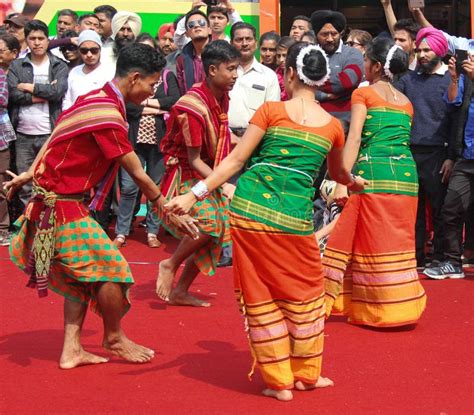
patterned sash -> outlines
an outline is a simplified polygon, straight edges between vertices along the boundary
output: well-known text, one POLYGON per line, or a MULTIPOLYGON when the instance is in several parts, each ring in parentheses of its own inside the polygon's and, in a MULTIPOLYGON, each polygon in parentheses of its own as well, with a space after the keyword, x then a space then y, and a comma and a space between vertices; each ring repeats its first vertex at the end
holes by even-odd
POLYGON ((55 234, 56 218, 55 205, 57 200, 66 201, 83 201, 83 195, 58 195, 53 192, 49 192, 41 187, 34 185, 32 202, 39 202, 44 205, 39 218, 36 224, 36 229, 31 252, 25 271, 30 277, 27 287, 37 288, 39 297, 47 296, 48 279, 51 268, 55 245, 55 234))

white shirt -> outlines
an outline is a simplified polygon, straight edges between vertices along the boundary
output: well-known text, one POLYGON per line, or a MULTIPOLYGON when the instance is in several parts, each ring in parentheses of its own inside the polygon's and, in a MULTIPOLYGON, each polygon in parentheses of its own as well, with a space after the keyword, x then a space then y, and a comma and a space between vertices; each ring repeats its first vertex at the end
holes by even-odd
POLYGON ((251 67, 244 72, 243 67, 239 65, 237 70, 238 74, 238 78, 233 88, 230 92, 229 119, 229 126, 232 128, 247 128, 250 120, 258 108, 264 103, 268 101, 280 101, 280 89, 276 73, 274 71, 260 63, 254 58, 251 67))
MULTIPOLYGON (((29 105, 21 106, 19 112, 19 120, 17 128, 17 131, 26 135, 45 135, 51 133, 51 127, 49 109, 49 103, 47 100, 46 102, 36 103, 29 105)), ((34 84, 49 84, 49 76, 50 62, 47 57, 42 64, 38 65, 32 63, 34 79, 34 84)))
POLYGON ((104 43, 101 49, 101 56, 100 58, 101 64, 104 64, 115 67, 117 59, 117 56, 115 55, 114 48, 115 43, 116 42, 107 40, 105 44, 104 43))
POLYGON ((85 74, 84 71, 85 65, 83 64, 72 69, 69 74, 68 79, 68 88, 63 101, 63 110, 65 110, 72 106, 78 97, 84 95, 93 90, 101 88, 105 83, 112 80, 114 76, 110 66, 101 64, 91 72, 85 74))

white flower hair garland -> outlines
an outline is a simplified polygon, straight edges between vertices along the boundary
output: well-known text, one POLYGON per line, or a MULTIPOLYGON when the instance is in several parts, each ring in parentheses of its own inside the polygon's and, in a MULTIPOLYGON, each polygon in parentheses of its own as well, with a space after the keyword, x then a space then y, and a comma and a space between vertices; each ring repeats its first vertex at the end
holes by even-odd
POLYGON ((330 76, 330 70, 328 58, 325 52, 320 46, 316 45, 309 45, 302 48, 299 53, 296 60, 296 67, 298 78, 308 86, 320 86, 326 83, 330 76), (326 64, 326 69, 327 73, 323 78, 317 81, 309 79, 303 72, 304 65, 303 61, 306 55, 307 55, 312 51, 317 51, 321 52, 325 60, 326 64))
POLYGON ((391 80, 393 80, 394 74, 390 71, 390 67, 391 61, 397 49, 403 50, 400 46, 396 45, 393 45, 389 50, 387 54, 386 61, 384 67, 384 72, 387 77, 391 80))

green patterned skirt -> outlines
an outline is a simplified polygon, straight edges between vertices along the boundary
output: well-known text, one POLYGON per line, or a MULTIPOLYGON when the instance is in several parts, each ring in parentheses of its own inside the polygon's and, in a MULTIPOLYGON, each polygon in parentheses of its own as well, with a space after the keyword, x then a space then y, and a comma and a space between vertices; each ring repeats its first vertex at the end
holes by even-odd
MULTIPOLYGON (((198 220, 197 226, 202 233, 212 237, 209 243, 197 250, 194 255, 194 262, 201 272, 207 275, 214 276, 221 253, 222 247, 230 243, 230 236, 228 210, 228 203, 220 188, 212 192, 206 199, 196 202, 189 215, 198 220)), ((174 236, 180 239, 184 236, 182 233, 170 225, 165 223, 163 213, 155 209, 154 212, 162 222, 163 226, 174 236)), ((189 192, 194 185, 200 180, 192 179, 180 183, 179 194, 181 195, 189 192)))
MULTIPOLYGON (((58 225, 55 234, 55 249, 48 284, 48 288, 70 300, 84 304, 90 303, 91 310, 101 315, 100 306, 97 302, 97 289, 100 282, 112 282, 121 284, 123 291, 123 314, 127 312, 130 307, 128 295, 129 288, 134 282, 128 263, 114 244, 96 221, 88 216, 62 225, 58 225)), ((10 255, 12 260, 20 269, 25 270, 31 251, 36 230, 35 223, 27 220, 23 215, 15 222, 16 231, 10 245, 10 255)))

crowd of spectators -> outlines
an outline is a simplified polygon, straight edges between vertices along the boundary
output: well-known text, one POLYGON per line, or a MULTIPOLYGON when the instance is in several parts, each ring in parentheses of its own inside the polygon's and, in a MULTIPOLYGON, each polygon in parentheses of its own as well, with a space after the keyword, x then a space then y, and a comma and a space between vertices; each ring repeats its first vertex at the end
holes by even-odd
MULTIPOLYGON (((462 255, 469 260, 474 259, 474 110, 472 98, 472 81, 474 77, 474 41, 439 31, 428 41, 424 35, 431 27, 421 9, 411 9, 414 18, 397 20, 389 0, 380 0, 387 19, 388 32, 375 33, 349 28, 345 16, 338 11, 318 10, 310 16, 294 16, 288 36, 273 31, 258 35, 255 26, 244 22, 229 0, 225 0, 214 6, 195 0, 189 13, 157 28, 156 33, 143 33, 141 16, 129 11, 118 11, 110 5, 100 5, 90 13, 81 15, 68 8, 57 13, 56 36, 49 36, 48 26, 40 20, 29 20, 20 14, 9 15, 0 28, 0 182, 7 179, 7 170, 22 172, 28 169, 42 145, 50 135, 60 114, 72 106, 78 97, 99 88, 114 77, 118 51, 134 42, 144 43, 157 50, 166 58, 167 65, 153 95, 139 106, 128 104, 129 138, 149 176, 158 184, 161 180, 164 168, 159 145, 166 132, 166 116, 179 98, 195 84, 205 79, 201 56, 205 46, 217 39, 226 40, 238 49, 242 56, 236 84, 230 94, 229 123, 233 145, 238 143, 256 110, 265 102, 287 100, 283 77, 286 52, 293 43, 301 40, 319 45, 329 57, 330 78, 317 92, 315 98, 323 108, 340 120, 347 135, 350 121, 352 91, 367 83, 364 74, 364 58, 367 47, 374 37, 390 37, 409 55, 409 71, 394 79, 394 86, 406 95, 414 106, 411 145, 419 176, 419 196, 416 232, 417 265, 431 278, 462 276, 462 255)), ((105 210, 92 213, 105 229, 109 228, 111 216, 117 216, 114 243, 121 248, 125 246, 140 204, 140 191, 125 171, 121 171, 116 189, 109 194, 105 210)), ((9 203, 0 192, 0 245, 8 245, 13 222, 19 211, 18 204, 25 204, 31 195, 31 188, 25 187, 17 199, 9 203)), ((158 238, 159 224, 149 211, 142 224, 147 230, 147 243, 152 249, 161 245, 158 238)), ((231 252, 224 250, 221 265, 231 265, 231 252)))

